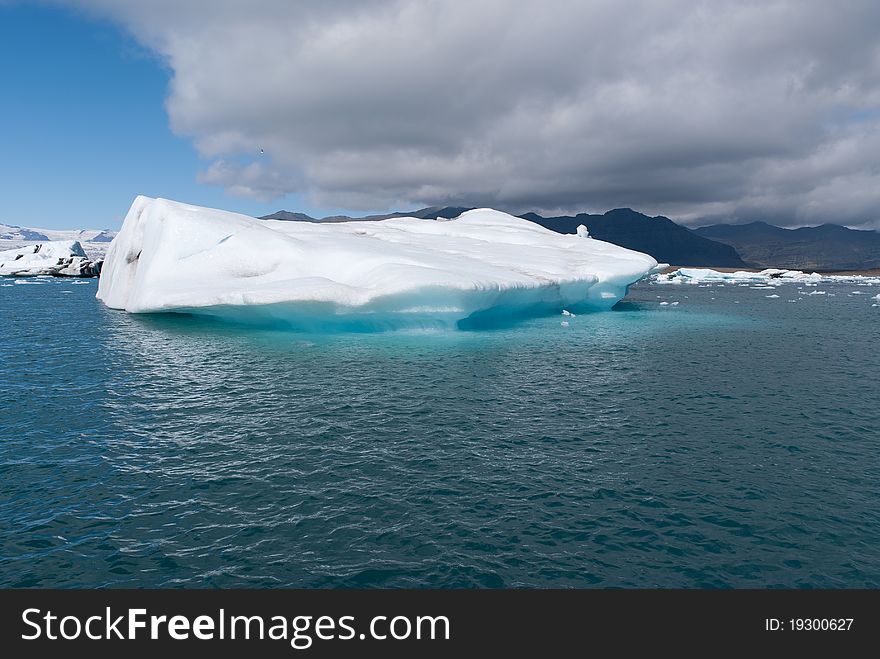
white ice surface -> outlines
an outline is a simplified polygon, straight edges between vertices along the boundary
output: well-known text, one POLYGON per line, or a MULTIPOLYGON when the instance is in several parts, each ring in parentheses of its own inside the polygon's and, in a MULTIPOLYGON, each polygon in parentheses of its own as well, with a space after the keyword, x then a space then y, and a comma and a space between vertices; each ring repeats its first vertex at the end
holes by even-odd
POLYGON ((712 285, 737 284, 749 285, 753 288, 762 288, 789 283, 796 283, 811 286, 821 283, 851 283, 867 286, 880 285, 880 277, 859 275, 825 275, 817 273, 807 273, 795 270, 769 269, 758 272, 737 271, 733 272, 723 272, 701 268, 680 268, 672 272, 656 275, 652 278, 656 283, 712 285))
POLYGON ((116 231, 93 229, 76 229, 64 230, 22 227, 0 224, 0 251, 6 251, 48 242, 79 242, 88 258, 93 261, 102 260, 110 243, 108 239, 116 235, 116 231))
POLYGON ((159 199, 137 197, 107 253, 97 295, 107 306, 136 313, 175 311, 219 316, 249 322, 277 321, 294 327, 317 328, 337 326, 357 328, 472 326, 497 318, 609 308, 625 295, 628 286, 658 267, 653 257, 594 239, 556 233, 531 222, 489 209, 472 210, 451 221, 399 218, 376 222, 314 223, 257 220, 246 216, 159 199))

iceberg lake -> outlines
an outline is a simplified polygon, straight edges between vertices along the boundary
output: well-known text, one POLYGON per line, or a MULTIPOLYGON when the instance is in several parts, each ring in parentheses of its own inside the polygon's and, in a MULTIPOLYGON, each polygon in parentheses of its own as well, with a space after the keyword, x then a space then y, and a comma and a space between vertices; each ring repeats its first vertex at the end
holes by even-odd
POLYGON ((132 315, 108 309, 95 299, 97 280, 0 279, 0 587, 880 587, 880 308, 872 298, 880 288, 839 282, 810 289, 793 282, 774 287, 636 284, 612 312, 538 318, 491 330, 314 334, 255 329, 177 315, 132 315))

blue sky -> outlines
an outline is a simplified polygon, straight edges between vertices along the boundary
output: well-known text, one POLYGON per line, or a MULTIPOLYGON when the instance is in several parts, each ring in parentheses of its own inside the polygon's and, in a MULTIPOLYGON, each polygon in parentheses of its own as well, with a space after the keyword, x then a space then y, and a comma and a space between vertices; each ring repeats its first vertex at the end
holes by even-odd
POLYGON ((880 229, 880 2, 745 3, 735 0, 671 0, 595 0, 583 3, 518 0, 516 12, 499 11, 498 0, 292 2, 288 0, 0 0, 0 222, 37 227, 116 227, 137 193, 260 215, 282 208, 316 215, 409 209, 432 205, 489 206, 507 211, 557 214, 630 207, 693 225, 764 220, 787 227, 832 223, 880 229))
POLYGON ((343 209, 314 209, 294 195, 268 203, 226 195, 220 187, 197 183, 197 173, 207 166, 188 140, 176 137, 171 131, 164 105, 171 72, 158 57, 144 49, 115 25, 95 21, 75 12, 56 8, 0 4, 0 143, 3 153, 0 163, 0 223, 49 228, 117 228, 136 194, 158 196, 257 215, 284 208, 322 215, 338 212, 343 209))

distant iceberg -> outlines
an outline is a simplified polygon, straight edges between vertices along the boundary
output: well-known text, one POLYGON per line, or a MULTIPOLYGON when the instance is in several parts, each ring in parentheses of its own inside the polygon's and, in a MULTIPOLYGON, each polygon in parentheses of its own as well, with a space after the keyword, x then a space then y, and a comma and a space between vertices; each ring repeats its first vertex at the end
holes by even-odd
POLYGON ((742 271, 726 272, 703 268, 680 268, 671 272, 660 274, 656 274, 653 278, 656 283, 685 284, 698 284, 702 285, 730 283, 737 284, 766 284, 775 285, 783 283, 794 283, 810 285, 815 285, 821 283, 852 283, 870 286, 880 284, 880 277, 854 274, 850 275, 830 275, 813 272, 809 273, 797 270, 775 269, 766 269, 759 272, 742 271))
POLYGON ((0 224, 0 252, 17 250, 21 248, 34 247, 38 244, 55 243, 68 246, 77 243, 88 259, 94 263, 103 260, 109 243, 117 232, 106 229, 53 229, 31 228, 0 224))
POLYGON ((92 261, 87 255, 78 241, 48 241, 15 249, 0 251, 0 275, 9 276, 38 276, 43 275, 81 277, 93 277, 100 273, 101 263, 92 261))
POLYGON ((178 312, 208 315, 242 322, 275 323, 300 329, 345 329, 370 330, 409 327, 476 327, 512 318, 573 311, 609 309, 626 294, 628 286, 655 270, 658 263, 650 256, 590 238, 558 234, 529 221, 487 208, 469 211, 455 219, 440 221, 412 218, 334 223, 266 221, 228 212, 140 196, 134 201, 121 230, 108 249, 97 295, 107 306, 135 313, 178 312))
POLYGON ((807 274, 801 271, 776 269, 768 269, 758 272, 743 271, 725 272, 702 268, 681 268, 672 272, 656 276, 657 281, 661 282, 694 283, 705 283, 726 282, 737 283, 766 282, 773 279, 779 279, 816 282, 821 281, 822 276, 816 273, 807 274))

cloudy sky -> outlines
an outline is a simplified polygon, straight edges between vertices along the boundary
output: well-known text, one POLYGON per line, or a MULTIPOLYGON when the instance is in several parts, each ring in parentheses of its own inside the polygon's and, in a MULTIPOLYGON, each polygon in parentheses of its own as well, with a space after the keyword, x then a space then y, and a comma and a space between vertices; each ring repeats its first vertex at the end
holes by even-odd
POLYGON ((60 0, 47 6, 74 21, 111 27, 149 55, 130 58, 139 67, 154 69, 149 88, 175 152, 168 167, 187 182, 166 187, 149 180, 152 192, 242 210, 375 211, 441 204, 490 206, 516 211, 603 211, 621 205, 694 223, 763 219, 785 225, 835 223, 880 229, 880 1, 809 2, 558 0, 327 0, 323 2, 208 0, 60 0))

